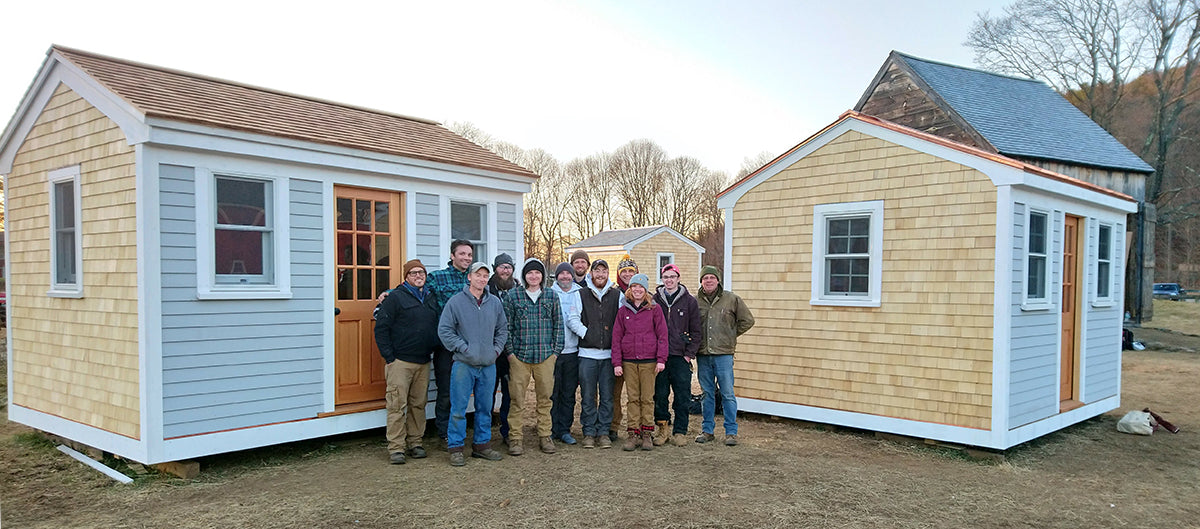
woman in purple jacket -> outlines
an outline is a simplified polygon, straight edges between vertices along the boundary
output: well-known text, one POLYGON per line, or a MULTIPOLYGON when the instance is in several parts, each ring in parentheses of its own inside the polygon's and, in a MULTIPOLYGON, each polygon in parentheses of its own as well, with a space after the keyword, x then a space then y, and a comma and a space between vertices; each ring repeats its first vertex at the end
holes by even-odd
POLYGON ((668 335, 666 322, 662 312, 655 304, 650 294, 648 277, 644 274, 636 274, 630 281, 629 287, 621 301, 613 330, 612 347, 612 360, 615 376, 624 376, 627 390, 627 436, 623 449, 632 452, 640 443, 642 450, 653 450, 654 421, 653 416, 655 376, 664 369, 668 354, 668 335))

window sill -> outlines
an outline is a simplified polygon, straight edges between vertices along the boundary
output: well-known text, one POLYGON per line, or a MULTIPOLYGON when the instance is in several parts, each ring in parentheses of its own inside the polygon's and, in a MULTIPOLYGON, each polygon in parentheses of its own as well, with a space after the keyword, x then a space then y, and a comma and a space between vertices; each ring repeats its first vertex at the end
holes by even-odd
POLYGON ((1093 308, 1110 308, 1115 306, 1115 302, 1110 300, 1102 300, 1100 301, 1094 301, 1090 303, 1093 308))
POLYGON ((810 305, 819 306, 836 306, 859 307, 881 307, 881 302, 877 299, 855 299, 851 298, 843 299, 838 299, 821 298, 810 300, 810 305))
POLYGON ((1049 311, 1055 307, 1049 303, 1027 303, 1021 305, 1021 310, 1026 312, 1049 311))
POLYGON ((202 290, 197 291, 197 298, 201 300, 256 300, 279 299, 291 299, 293 294, 289 291, 285 291, 274 288, 268 288, 256 289, 252 288, 218 289, 202 290))
POLYGON ((80 299, 84 298, 82 289, 77 290, 73 290, 51 289, 45 294, 49 297, 57 298, 80 299))

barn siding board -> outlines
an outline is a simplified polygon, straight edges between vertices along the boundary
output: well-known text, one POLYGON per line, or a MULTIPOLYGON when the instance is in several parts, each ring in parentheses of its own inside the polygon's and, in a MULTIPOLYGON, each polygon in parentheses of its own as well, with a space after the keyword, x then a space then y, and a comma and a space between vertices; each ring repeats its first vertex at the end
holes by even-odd
MULTIPOLYGON (((500 202, 496 205, 497 211, 497 255, 500 253, 507 253, 513 256, 518 255, 518 234, 516 225, 517 215, 517 209, 515 204, 500 202)), ((548 267, 552 263, 546 263, 548 267)))
POLYGON ((289 180, 289 226, 279 231, 290 238, 292 298, 287 300, 196 300, 195 203, 194 191, 196 172, 192 167, 160 165, 160 177, 168 183, 160 194, 165 225, 169 219, 171 231, 160 238, 162 258, 162 306, 164 429, 166 437, 186 435, 313 417, 321 408, 320 397, 289 400, 255 393, 261 387, 291 385, 297 394, 317 395, 322 392, 323 364, 324 265, 323 196, 320 182, 298 179, 289 180), (220 405, 196 406, 190 402, 209 394, 221 394, 220 405), (262 354, 263 350, 287 349, 288 355, 262 354), (258 358, 258 362, 233 361, 240 356, 258 358), (192 401, 168 398, 181 395, 193 395, 192 401))
POLYGON ((70 88, 59 84, 16 151, 6 190, 7 211, 9 316, 13 378, 11 403, 135 439, 140 436, 139 351, 138 343, 135 151, 116 124, 70 88), (49 202, 46 171, 77 165, 80 169, 80 217, 76 222, 82 249, 83 297, 77 299, 48 297, 50 283, 49 202))
POLYGON ((766 400, 983 429, 990 425, 993 294, 996 192, 987 177, 977 171, 852 131, 838 137, 742 195, 734 208, 732 262, 735 289, 755 311, 757 326, 739 340, 738 383, 766 400), (879 308, 810 306, 813 205, 869 200, 884 200, 883 301, 879 308))
POLYGON ((440 233, 440 202, 438 194, 415 193, 415 223, 414 230, 416 250, 416 256, 431 272, 444 266, 441 262, 442 248, 440 233))

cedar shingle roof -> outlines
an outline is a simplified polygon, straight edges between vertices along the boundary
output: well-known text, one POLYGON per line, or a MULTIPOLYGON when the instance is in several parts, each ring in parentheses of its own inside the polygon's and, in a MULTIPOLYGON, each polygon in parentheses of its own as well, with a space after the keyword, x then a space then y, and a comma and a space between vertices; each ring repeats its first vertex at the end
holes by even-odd
POLYGON ((297 95, 99 55, 54 45, 51 50, 69 61, 146 116, 319 143, 531 177, 538 175, 458 135, 435 122, 297 95))

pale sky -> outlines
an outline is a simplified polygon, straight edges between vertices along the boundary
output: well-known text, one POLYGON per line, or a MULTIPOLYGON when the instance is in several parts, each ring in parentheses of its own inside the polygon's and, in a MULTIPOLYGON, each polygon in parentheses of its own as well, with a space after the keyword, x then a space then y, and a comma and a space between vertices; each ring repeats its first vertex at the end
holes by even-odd
POLYGON ((563 162, 644 138, 654 140, 672 156, 694 156, 709 168, 734 174, 745 159, 765 150, 778 155, 851 109, 891 50, 948 63, 973 66, 973 53, 962 45, 978 11, 997 13, 1009 2, 995 0, 818 2, 814 1, 505 1, 257 2, 252 0, 195 2, 69 0, 52 3, 12 2, 0 8, 0 120, 7 123, 53 44, 294 93, 440 121, 468 121, 497 138, 529 149, 541 147, 563 162))

